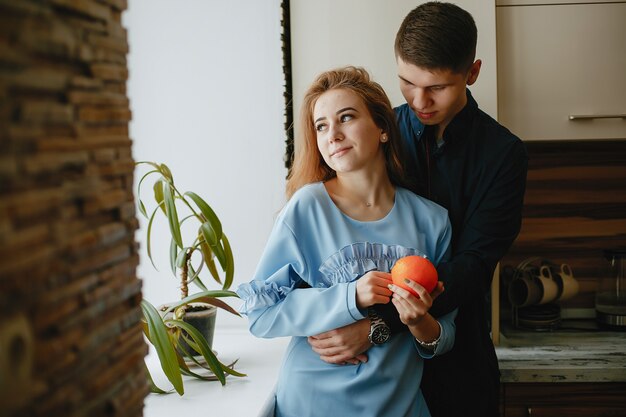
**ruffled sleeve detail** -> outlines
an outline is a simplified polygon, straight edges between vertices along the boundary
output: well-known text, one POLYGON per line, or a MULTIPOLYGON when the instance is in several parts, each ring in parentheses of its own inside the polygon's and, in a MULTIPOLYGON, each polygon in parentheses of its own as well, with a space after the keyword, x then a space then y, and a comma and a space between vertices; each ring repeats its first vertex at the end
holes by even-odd
POLYGON ((240 313, 246 314, 250 311, 271 306, 277 303, 282 299, 296 287, 297 282, 290 278, 291 265, 286 265, 277 271, 273 276, 266 280, 254 280, 250 282, 239 285, 236 291, 238 295, 244 302, 239 309, 240 313))
POLYGON ((426 257, 426 255, 417 249, 396 245, 387 245, 379 243, 359 242, 344 247, 326 259, 318 269, 322 276, 321 279, 325 285, 329 287, 335 284, 350 282, 355 280, 370 271, 375 270, 389 272, 397 260, 405 256, 413 255, 417 255, 426 257))

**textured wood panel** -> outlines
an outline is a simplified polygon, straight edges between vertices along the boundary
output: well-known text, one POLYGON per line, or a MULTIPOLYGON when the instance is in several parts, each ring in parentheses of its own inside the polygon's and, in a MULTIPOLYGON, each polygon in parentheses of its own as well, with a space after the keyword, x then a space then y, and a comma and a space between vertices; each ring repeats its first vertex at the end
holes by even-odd
POLYGON ((143 363, 147 350, 140 324, 141 281, 136 276, 138 256, 134 233, 137 228, 133 198, 133 161, 127 123, 131 117, 126 91, 128 43, 120 18, 127 0, 0 0, 0 416, 142 416, 147 384, 143 363))
POLYGON ((626 397, 624 393, 626 389, 626 384, 620 383, 531 383, 510 383, 502 385, 503 397, 503 417, 550 416, 585 417, 612 417, 623 416, 626 408, 626 397))
POLYGON ((514 266, 526 258, 537 256, 559 263, 569 263, 581 286, 579 295, 562 303, 563 308, 594 308, 594 295, 598 280, 605 272, 607 265, 602 253, 604 249, 626 247, 626 139, 621 140, 533 141, 526 142, 530 160, 524 204, 522 229, 519 236, 502 263, 514 266))

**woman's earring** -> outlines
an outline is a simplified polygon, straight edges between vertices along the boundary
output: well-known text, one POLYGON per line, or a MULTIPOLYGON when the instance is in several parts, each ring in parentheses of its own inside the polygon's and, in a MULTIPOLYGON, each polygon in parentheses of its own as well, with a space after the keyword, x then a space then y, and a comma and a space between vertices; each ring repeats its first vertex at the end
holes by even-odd
POLYGON ((388 141, 388 139, 387 134, 383 134, 381 137, 381 142, 383 142, 383 143, 388 141))

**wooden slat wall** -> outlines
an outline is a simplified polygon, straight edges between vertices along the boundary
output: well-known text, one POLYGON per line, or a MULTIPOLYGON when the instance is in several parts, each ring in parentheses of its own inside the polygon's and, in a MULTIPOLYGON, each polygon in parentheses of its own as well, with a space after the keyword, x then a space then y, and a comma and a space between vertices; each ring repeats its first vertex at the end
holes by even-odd
POLYGON ((621 247, 626 247, 626 140, 542 141, 526 141, 530 160, 523 214, 522 229, 515 243, 502 261, 502 265, 516 266, 524 259, 535 256, 549 259, 557 263, 568 263, 580 284, 580 293, 575 297, 561 304, 563 308, 593 308, 595 292, 599 278, 606 272, 607 263, 603 256, 603 249, 621 247))

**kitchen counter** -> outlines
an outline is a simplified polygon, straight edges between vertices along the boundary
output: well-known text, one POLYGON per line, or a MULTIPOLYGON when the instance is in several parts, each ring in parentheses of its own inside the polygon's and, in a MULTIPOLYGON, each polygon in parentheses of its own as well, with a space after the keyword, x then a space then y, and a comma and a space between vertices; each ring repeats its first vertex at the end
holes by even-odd
POLYGON ((550 332, 538 332, 503 329, 499 346, 495 346, 501 373, 501 383, 564 382, 626 382, 626 332, 604 331, 588 329, 583 325, 580 330, 558 330, 550 332))

